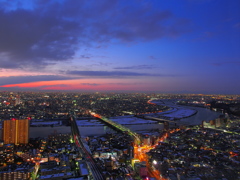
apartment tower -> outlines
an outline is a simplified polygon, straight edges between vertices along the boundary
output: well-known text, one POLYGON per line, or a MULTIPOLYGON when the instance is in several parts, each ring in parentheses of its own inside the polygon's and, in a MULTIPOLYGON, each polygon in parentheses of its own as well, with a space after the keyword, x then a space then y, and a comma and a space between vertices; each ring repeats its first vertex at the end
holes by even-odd
POLYGON ((3 123, 3 138, 4 144, 11 144, 9 143, 18 144, 27 144, 29 139, 29 121, 28 119, 24 119, 16 120, 18 119, 13 119, 11 120, 4 120, 3 123))

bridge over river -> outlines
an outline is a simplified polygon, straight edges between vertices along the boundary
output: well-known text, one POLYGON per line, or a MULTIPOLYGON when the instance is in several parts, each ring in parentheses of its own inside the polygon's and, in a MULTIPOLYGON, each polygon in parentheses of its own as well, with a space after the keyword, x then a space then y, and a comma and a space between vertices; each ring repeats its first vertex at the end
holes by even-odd
POLYGON ((134 140, 135 144, 140 144, 141 142, 140 138, 138 134, 132 131, 128 128, 109 119, 98 114, 94 112, 91 112, 91 115, 99 119, 105 123, 109 125, 115 129, 116 129, 122 132, 126 132, 131 136, 135 139, 134 140))
POLYGON ((168 120, 160 118, 153 117, 151 116, 137 115, 136 117, 140 118, 144 118, 145 119, 157 121, 163 123, 168 123, 175 126, 190 125, 190 123, 181 121, 176 121, 168 120))

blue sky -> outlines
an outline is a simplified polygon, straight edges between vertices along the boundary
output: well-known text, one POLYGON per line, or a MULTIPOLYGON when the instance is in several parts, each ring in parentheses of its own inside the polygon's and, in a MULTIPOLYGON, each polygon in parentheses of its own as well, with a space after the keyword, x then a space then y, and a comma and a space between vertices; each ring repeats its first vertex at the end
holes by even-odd
POLYGON ((0 90, 15 90, 92 91, 126 91, 133 92, 146 91, 170 93, 193 93, 240 94, 240 85, 237 81, 240 76, 240 1, 232 0, 170 0, 166 1, 162 0, 103 0, 99 1, 85 0, 46 1, 42 0, 30 1, 8 1, 0 0, 0 21, 1 25, 0 34, 0 90))

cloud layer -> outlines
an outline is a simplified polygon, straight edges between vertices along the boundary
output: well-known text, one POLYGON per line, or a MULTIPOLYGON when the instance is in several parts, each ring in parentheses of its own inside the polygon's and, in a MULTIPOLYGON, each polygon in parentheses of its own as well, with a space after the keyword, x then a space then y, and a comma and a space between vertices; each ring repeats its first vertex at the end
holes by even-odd
POLYGON ((37 76, 16 76, 4 77, 0 77, 0 86, 10 84, 17 84, 33 82, 43 81, 47 81, 62 80, 67 80, 74 79, 76 78, 68 77, 52 75, 39 75, 37 76))
POLYGON ((38 0, 30 8, 25 5, 19 6, 19 8, 10 8, 9 4, 4 3, 0 3, 0 24, 2 25, 0 31, 0 49, 1 61, 0 68, 15 68, 38 65, 46 66, 51 62, 63 61, 71 59, 74 57, 78 49, 95 44, 108 43, 112 41, 129 42, 148 41, 167 36, 175 36, 185 32, 184 28, 186 24, 185 21, 179 20, 169 11, 162 11, 138 0, 130 2, 126 0, 121 1, 113 0, 103 0, 99 1, 89 0, 83 0, 79 1, 71 0, 66 0, 61 2, 57 1, 50 1, 38 0))
POLYGON ((133 72, 121 71, 67 71, 66 74, 69 75, 73 75, 86 76, 103 77, 121 77, 138 76, 161 76, 156 74, 142 73, 133 72))
POLYGON ((153 69, 158 67, 151 65, 135 65, 137 66, 132 66, 120 67, 116 67, 113 69, 119 69, 122 70, 120 69, 133 70, 140 70, 153 69))

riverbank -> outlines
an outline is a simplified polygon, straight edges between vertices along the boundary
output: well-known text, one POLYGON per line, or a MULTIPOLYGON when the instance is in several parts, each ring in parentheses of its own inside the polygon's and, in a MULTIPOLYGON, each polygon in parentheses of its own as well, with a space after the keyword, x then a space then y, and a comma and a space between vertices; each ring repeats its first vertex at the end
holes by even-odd
POLYGON ((200 107, 196 107, 179 105, 176 104, 176 100, 170 100, 166 99, 168 100, 161 100, 159 101, 155 100, 151 102, 160 105, 164 105, 177 110, 175 111, 173 110, 170 112, 162 112, 166 114, 167 113, 167 116, 172 118, 173 120, 175 116, 176 115, 180 114, 183 116, 177 120, 177 122, 179 121, 189 125, 198 125, 202 124, 202 121, 208 121, 216 119, 223 113, 212 111, 209 109, 200 107), (181 113, 177 113, 177 111, 181 111, 186 113, 185 115, 181 113), (193 112, 193 114, 188 114, 189 110, 193 112))
MULTIPOLYGON (((175 121, 183 122, 184 124, 193 125, 200 125, 204 121, 208 121, 213 120, 219 117, 222 114, 219 112, 212 111, 208 109, 199 107, 193 107, 180 105, 176 105, 174 100, 166 100, 156 101, 156 100, 152 103, 158 103, 161 105, 169 106, 172 110, 162 112, 156 114, 162 116, 164 115, 173 118, 173 119, 177 117, 180 119, 175 121), (178 117, 181 115, 181 118, 178 117)), ((112 117, 111 119, 127 127, 133 131, 136 131, 156 129, 163 130, 163 124, 159 123, 155 123, 152 121, 140 119, 132 116, 120 116, 118 117, 112 117)), ((88 120, 78 120, 78 125, 80 132, 82 136, 101 135, 112 131, 110 128, 100 123, 96 120, 92 120, 86 119, 88 120)), ((46 137, 51 134, 56 133, 71 133, 71 128, 68 126, 55 126, 51 127, 47 126, 48 127, 30 127, 30 138, 41 137, 46 137)), ((154 114, 149 114, 147 115, 154 116, 154 114)))

